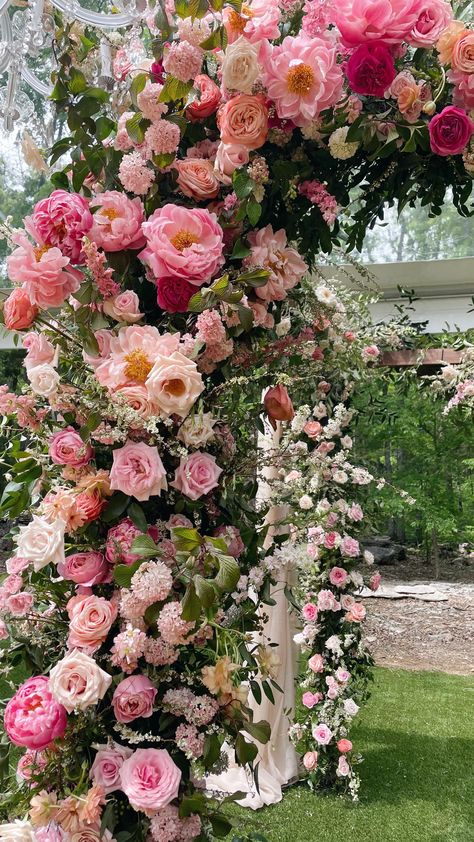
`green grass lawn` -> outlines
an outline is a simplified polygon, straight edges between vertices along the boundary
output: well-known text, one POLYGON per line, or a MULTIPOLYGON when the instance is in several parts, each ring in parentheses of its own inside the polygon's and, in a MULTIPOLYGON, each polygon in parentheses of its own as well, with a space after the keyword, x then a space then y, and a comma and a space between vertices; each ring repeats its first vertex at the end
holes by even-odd
POLYGON ((255 812, 232 807, 232 816, 240 832, 260 832, 271 842, 383 842, 474 842, 474 679, 435 673, 418 673, 377 669, 372 698, 360 715, 351 735, 356 748, 363 753, 365 760, 360 768, 362 780, 359 805, 331 795, 313 795, 303 783, 287 791, 281 804, 255 812))

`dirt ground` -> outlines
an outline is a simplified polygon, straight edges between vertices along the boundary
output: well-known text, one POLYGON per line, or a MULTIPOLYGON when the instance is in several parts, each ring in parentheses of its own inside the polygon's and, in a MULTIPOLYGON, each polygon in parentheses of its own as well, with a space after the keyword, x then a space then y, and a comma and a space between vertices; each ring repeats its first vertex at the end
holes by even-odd
POLYGON ((365 638, 378 664, 388 666, 417 670, 436 670, 455 674, 474 675, 474 566, 458 562, 443 561, 440 581, 434 581, 430 568, 424 565, 415 557, 391 567, 381 568, 382 584, 389 588, 402 584, 431 586, 438 593, 448 598, 444 601, 427 602, 411 598, 393 599, 372 598, 364 600, 367 611, 367 620, 365 624, 365 638))

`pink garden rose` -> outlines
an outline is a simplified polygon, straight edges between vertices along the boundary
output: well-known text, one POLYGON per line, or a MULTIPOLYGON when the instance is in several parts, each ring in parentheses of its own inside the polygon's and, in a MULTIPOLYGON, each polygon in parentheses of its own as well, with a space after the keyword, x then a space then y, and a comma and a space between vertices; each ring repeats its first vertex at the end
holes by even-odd
POLYGON ((326 745, 330 743, 333 737, 333 735, 331 731, 326 724, 318 724, 313 730, 313 736, 316 741, 321 745, 326 745))
POLYGON ((309 752, 306 752, 303 758, 303 765, 307 771, 312 771, 317 768, 318 760, 318 753, 313 751, 309 752))
POLYGON ((0 621, 0 641, 8 639, 9 635, 8 629, 5 623, 1 618, 0 621))
POLYGON ((181 772, 165 749, 139 749, 123 763, 120 773, 121 788, 129 800, 133 808, 151 815, 167 805, 177 797, 181 778, 181 772))
POLYGON ((40 751, 50 745, 52 741, 63 736, 67 723, 67 717, 65 708, 55 700, 48 686, 49 682, 46 676, 31 677, 18 689, 16 693, 6 706, 4 717, 4 727, 10 740, 16 745, 40 751))
POLYGON ((55 664, 50 673, 49 682, 49 689, 55 700, 64 706, 69 714, 74 710, 84 710, 91 706, 95 706, 104 696, 111 684, 113 678, 98 666, 95 660, 85 653, 77 651, 72 651, 55 664))
POLYGON ((456 106, 469 111, 474 110, 474 73, 464 73, 452 70, 447 75, 448 81, 455 86, 453 93, 453 101, 456 106))
POLYGON ((10 330, 22 330, 30 327, 38 314, 38 308, 32 303, 26 290, 22 288, 16 288, 10 294, 3 304, 3 314, 5 327, 10 330))
POLYGON ((390 86, 396 75, 396 71, 392 52, 385 43, 363 44, 356 49, 350 58, 345 69, 350 86, 353 91, 364 95, 381 97, 390 86))
POLYGON ((73 582, 84 587, 90 587, 108 581, 109 577, 109 566, 104 556, 101 552, 94 551, 78 552, 66 557, 64 561, 58 564, 58 574, 65 579, 73 582))
POLYGON ((112 298, 105 299, 103 306, 103 311, 112 318, 120 322, 124 322, 129 324, 133 324, 141 319, 145 315, 139 311, 139 299, 137 294, 131 290, 125 290, 112 298))
POLYGON ((332 591, 325 589, 318 592, 318 598, 317 602, 318 610, 323 611, 332 611, 337 610, 338 603, 332 591))
POLYGON ((144 214, 142 202, 139 198, 130 199, 123 192, 113 191, 106 191, 91 198, 91 206, 95 209, 93 217, 93 224, 88 236, 90 240, 94 242, 106 252, 115 252, 130 248, 135 249, 142 248, 145 244, 145 239, 141 227, 144 220, 144 214))
POLYGON ((366 615, 366 609, 362 603, 355 602, 351 607, 345 616, 345 620, 350 623, 360 623, 365 619, 366 615))
POLYGON ((343 45, 350 48, 358 47, 362 43, 374 41, 383 41, 389 44, 399 45, 416 25, 424 6, 423 0, 339 0, 335 7, 335 22, 341 34, 343 45))
POLYGON ((143 675, 133 675, 126 678, 119 683, 113 695, 112 704, 115 716, 118 722, 126 724, 138 718, 149 718, 153 712, 153 706, 157 690, 149 678, 143 675))
POLYGON ((180 463, 176 471, 174 481, 169 484, 192 500, 196 500, 209 493, 218 486, 218 481, 222 470, 216 463, 214 456, 200 451, 196 451, 188 456, 181 458, 180 463))
POLYGON ((167 489, 166 472, 156 447, 151 447, 143 442, 135 442, 128 440, 124 446, 113 451, 113 464, 110 474, 110 484, 111 490, 117 490, 134 497, 140 501, 146 501, 152 496, 159 495, 167 489))
POLYGON ((350 767, 346 758, 343 754, 339 758, 338 764, 337 775, 341 777, 347 777, 350 773, 350 767))
POLYGON ((34 207, 33 214, 25 219, 25 226, 28 231, 41 245, 54 246, 58 247, 63 255, 68 258, 74 263, 79 263, 81 259, 82 245, 82 239, 91 229, 93 220, 88 201, 77 193, 70 193, 64 190, 55 190, 49 197, 38 202, 34 207))
POLYGON ((418 9, 418 18, 406 38, 407 42, 414 47, 426 49, 434 45, 453 19, 453 13, 451 3, 446 0, 423 0, 418 9))
POLYGON ((343 738, 338 741, 337 745, 338 749, 341 754, 345 754, 351 751, 353 746, 351 741, 343 738))
POLYGON ((265 101, 265 97, 261 95, 240 94, 227 101, 219 110, 217 120, 222 143, 229 145, 238 145, 246 147, 249 151, 258 149, 265 143, 268 133, 268 111, 265 101))
POLYGON ((197 286, 207 282, 215 275, 224 263, 223 250, 223 232, 215 215, 204 209, 196 208, 190 209, 172 204, 167 204, 157 209, 142 226, 147 244, 139 256, 150 268, 156 278, 177 276, 197 286))
POLYGON ((120 779, 120 772, 124 761, 132 756, 133 752, 130 748, 122 746, 114 742, 110 744, 100 745, 96 746, 97 752, 90 770, 89 777, 98 785, 102 787, 106 795, 121 788, 120 779))
POLYGON ((306 708, 311 709, 315 707, 322 699, 322 694, 318 692, 319 693, 313 693, 310 691, 308 691, 302 694, 302 703, 306 708))
POLYGON ((88 444, 84 443, 79 434, 70 426, 51 436, 49 447, 49 455, 53 463, 60 465, 66 465, 74 467, 82 467, 88 464, 94 455, 93 448, 88 444))
POLYGON ((360 555, 360 546, 358 541, 350 537, 345 536, 342 541, 340 547, 341 554, 345 556, 354 558, 360 555))
POLYGON ((324 658, 320 654, 316 654, 310 657, 308 661, 308 665, 312 672, 319 673, 323 672, 324 668, 324 658))
POLYGON ((34 601, 33 595, 27 592, 18 592, 7 597, 6 604, 6 610, 12 615, 16 617, 24 617, 29 613, 33 605, 34 601))
POLYGON ((55 357, 55 349, 51 342, 41 333, 39 334, 32 331, 22 337, 22 343, 27 352, 27 354, 24 360, 24 365, 27 370, 38 365, 45 364, 53 364, 55 357))
POLYGON ((221 142, 218 148, 214 166, 221 182, 227 185, 232 184, 232 175, 237 169, 247 164, 249 160, 249 151, 247 147, 241 144, 226 144, 221 142))
POLYGON ((346 583, 349 577, 348 573, 345 569, 338 567, 333 567, 330 572, 329 577, 330 582, 335 586, 339 587, 343 587, 346 583))
POLYGON ((263 67, 262 80, 268 91, 268 96, 275 104, 277 114, 280 119, 289 120, 301 127, 316 119, 321 112, 337 103, 341 96, 343 88, 343 76, 341 68, 337 61, 337 50, 334 42, 318 36, 311 37, 303 33, 297 36, 287 36, 280 45, 272 45, 268 42, 263 43, 259 57, 263 67))
POLYGON ((93 654, 105 641, 117 615, 117 608, 115 604, 102 597, 92 595, 85 597, 76 597, 70 610, 68 606, 70 620, 69 627, 68 646, 93 654))
POLYGON ((221 91, 214 81, 209 78, 206 74, 198 74, 194 80, 193 87, 198 90, 199 94, 186 108, 186 116, 193 121, 196 121, 207 118, 215 113, 221 100, 221 91))
POLYGON ((137 560, 138 556, 131 551, 131 549, 134 539, 142 534, 140 530, 134 525, 130 518, 125 518, 117 525, 109 529, 106 541, 105 554, 107 561, 114 565, 119 563, 131 565, 137 560))
POLYGON ((379 572, 375 572, 370 579, 369 586, 371 590, 375 592, 379 589, 381 581, 381 575, 379 572))
POLYGON ((163 310, 170 313, 182 313, 187 311, 189 302, 191 298, 196 292, 196 287, 187 281, 178 277, 170 276, 159 278, 156 282, 158 306, 163 310))
POLYGON ((309 622, 313 622, 316 621, 318 612, 317 606, 314 603, 310 602, 304 605, 302 609, 302 614, 305 620, 309 622))
POLYGON ((175 414, 182 418, 186 417, 204 389, 204 382, 195 362, 179 351, 174 351, 165 355, 158 355, 149 373, 145 383, 149 397, 162 415, 167 416, 175 414))
POLYGON ((433 117, 429 124, 429 128, 431 148, 434 153, 443 156, 461 154, 464 149, 467 145, 474 131, 474 123, 464 110, 453 106, 447 106, 438 114, 433 117))
POLYGON ((207 201, 214 198, 218 195, 220 184, 215 172, 213 163, 208 159, 195 158, 191 157, 176 162, 175 166, 178 173, 177 184, 182 193, 186 196, 198 202, 207 201))
POLYGON ((7 267, 9 278, 15 283, 21 284, 28 295, 32 304, 43 309, 60 307, 71 293, 77 292, 83 277, 81 272, 71 267, 69 257, 63 255, 57 247, 47 245, 41 246, 35 246, 28 238, 24 232, 20 232, 12 237, 17 247, 7 258, 7 267))

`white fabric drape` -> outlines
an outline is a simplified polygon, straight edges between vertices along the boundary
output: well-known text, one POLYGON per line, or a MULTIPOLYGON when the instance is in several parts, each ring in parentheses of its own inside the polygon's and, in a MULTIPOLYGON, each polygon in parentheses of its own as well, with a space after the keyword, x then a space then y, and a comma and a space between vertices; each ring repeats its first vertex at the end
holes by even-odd
MULTIPOLYGON (((286 584, 291 585, 292 571, 287 567, 280 569, 276 583, 271 590, 271 595, 275 602, 275 606, 263 606, 263 613, 269 617, 263 628, 262 643, 277 643, 276 651, 279 662, 274 679, 283 692, 274 691, 275 701, 274 705, 264 695, 260 705, 250 696, 249 707, 253 709, 255 721, 266 720, 271 725, 271 739, 266 745, 257 744, 259 751, 255 764, 259 763, 258 775, 259 787, 258 793, 252 777, 241 767, 236 764, 232 752, 229 751, 229 768, 224 774, 207 776, 206 786, 209 790, 230 793, 240 791, 247 793, 246 797, 237 803, 255 809, 280 801, 282 797, 282 786, 297 778, 298 770, 297 756, 288 736, 289 723, 287 713, 293 710, 295 699, 294 677, 296 673, 297 650, 293 641, 295 630, 284 592, 286 584)), ((258 447, 266 454, 278 449, 281 438, 281 423, 274 432, 267 423, 264 435, 259 434, 258 447)), ((270 525, 266 540, 266 549, 272 545, 274 536, 283 529, 277 525, 285 518, 285 510, 281 507, 271 507, 265 521, 270 525)), ((276 478, 276 467, 267 467, 262 470, 263 478, 259 484, 258 499, 264 502, 269 496, 269 488, 266 480, 276 478)))

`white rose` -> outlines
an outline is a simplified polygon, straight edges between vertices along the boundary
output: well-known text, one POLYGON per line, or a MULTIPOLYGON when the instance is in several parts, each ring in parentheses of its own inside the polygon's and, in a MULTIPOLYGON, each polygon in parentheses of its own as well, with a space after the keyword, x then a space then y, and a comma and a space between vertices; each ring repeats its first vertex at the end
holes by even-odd
POLYGON ((19 534, 14 538, 17 545, 16 555, 21 558, 27 558, 33 565, 35 571, 39 571, 49 563, 57 564, 65 562, 64 547, 64 539, 65 523, 61 519, 57 519, 51 523, 46 518, 39 516, 34 516, 29 524, 20 527, 19 534))
POLYGON ((287 317, 282 319, 276 326, 275 330, 278 337, 282 337, 286 335, 289 331, 291 327, 291 319, 287 317))
POLYGON ((359 706, 355 703, 353 699, 348 699, 344 701, 344 709, 346 714, 351 717, 356 715, 359 710, 359 706))
POLYGON ((43 397, 51 397, 56 391, 60 381, 59 375, 52 365, 46 363, 27 369, 27 375, 33 392, 43 397))
POLYGON ((316 290, 316 296, 319 301, 327 306, 332 307, 336 305, 337 299, 335 293, 328 287, 323 285, 319 285, 316 290))
POLYGON ((184 443, 188 447, 199 448, 205 445, 214 439, 215 435, 213 427, 216 422, 210 413, 204 413, 200 413, 192 416, 188 416, 181 426, 178 433, 178 439, 184 443))
POLYGON ((103 309, 106 314, 117 321, 131 324, 139 321, 144 314, 139 311, 139 299, 136 293, 130 290, 127 290, 103 302, 103 309))
POLYGON ((0 824, 0 839, 3 842, 35 842, 35 834, 34 829, 30 823, 25 821, 17 820, 12 823, 4 824, 0 824))
POLYGON ((300 498, 299 503, 299 505, 302 510, 310 510, 313 506, 313 502, 312 498, 308 495, 304 495, 300 498))
POLYGON ((222 65, 222 83, 227 90, 237 90, 243 93, 251 94, 253 86, 259 75, 259 68, 258 59, 259 45, 250 43, 246 37, 241 35, 235 42, 227 46, 222 65))
POLYGON ((147 379, 145 384, 150 398, 158 407, 161 413, 166 416, 175 414, 183 418, 186 417, 204 388, 204 383, 195 363, 177 350, 167 356, 158 355, 147 379))
POLYGON ((51 670, 49 680, 49 689, 56 700, 65 707, 68 713, 77 710, 83 710, 98 703, 106 693, 112 681, 112 677, 100 668, 93 658, 74 649, 69 653, 51 670))

